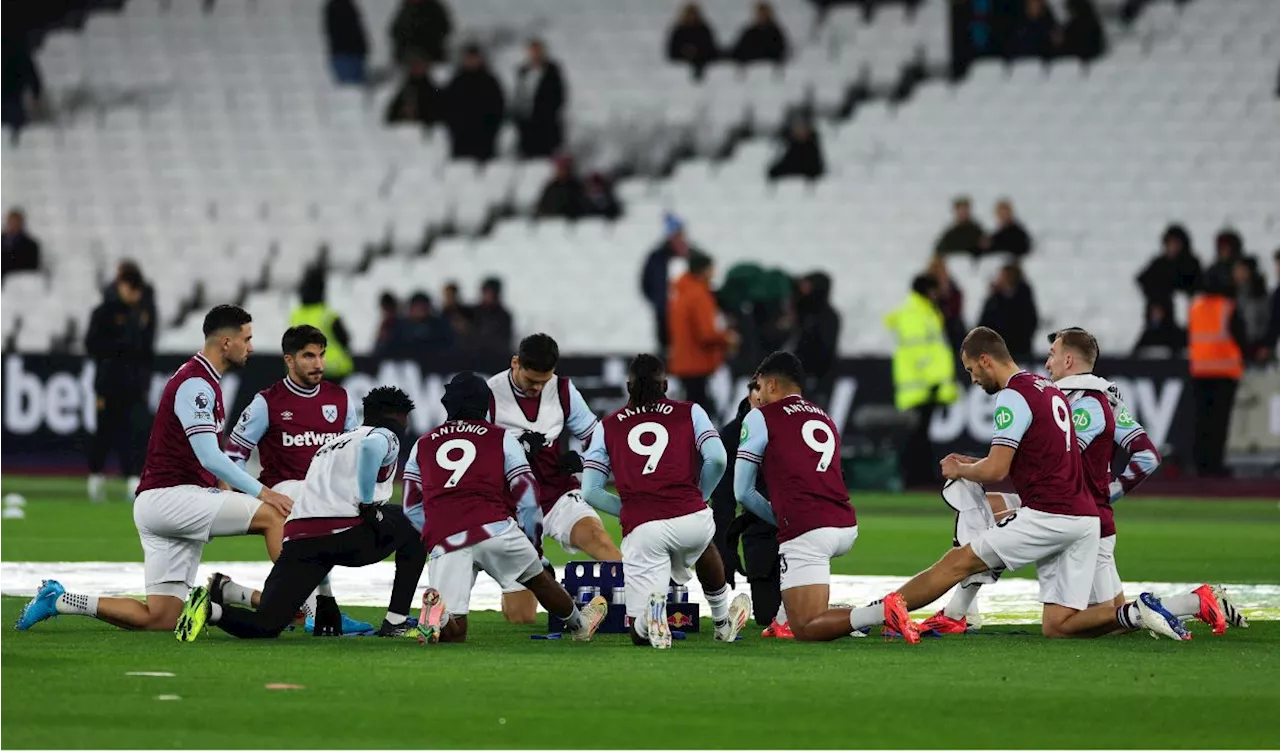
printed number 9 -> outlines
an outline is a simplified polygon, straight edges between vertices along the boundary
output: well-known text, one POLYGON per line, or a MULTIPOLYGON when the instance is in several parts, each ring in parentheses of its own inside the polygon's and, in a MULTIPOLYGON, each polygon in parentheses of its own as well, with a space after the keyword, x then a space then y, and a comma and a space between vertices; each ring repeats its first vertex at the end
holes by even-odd
POLYGON ((1070 411, 1062 397, 1054 395, 1051 400, 1051 408, 1056 423, 1064 433, 1065 439, 1066 451, 1070 454, 1072 441, 1072 417, 1070 411))
POLYGON ((435 461, 440 468, 453 472, 445 484, 445 488, 451 488, 457 485, 476 459, 477 451, 473 443, 463 439, 452 439, 442 444, 436 452, 435 461), (455 460, 449 456, 456 450, 461 450, 462 454, 461 459, 455 460))
POLYGON ((801 431, 804 442, 812 449, 821 455, 815 471, 825 472, 829 467, 834 456, 836 445, 834 436, 828 425, 820 420, 813 419, 805 422, 802 427, 801 431))
POLYGON ((636 425, 628 434, 628 447, 634 453, 647 459, 642 471, 643 475, 653 474, 669 443, 669 434, 665 427, 655 422, 647 422, 636 425), (654 437, 652 443, 646 444, 641 441, 643 435, 650 435, 654 437))

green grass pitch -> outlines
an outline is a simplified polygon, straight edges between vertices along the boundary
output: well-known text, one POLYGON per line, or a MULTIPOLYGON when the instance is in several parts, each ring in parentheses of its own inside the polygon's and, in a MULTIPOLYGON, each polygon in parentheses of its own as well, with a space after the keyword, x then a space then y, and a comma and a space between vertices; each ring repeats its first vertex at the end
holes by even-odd
MULTIPOLYGON (((125 633, 88 619, 63 617, 22 634, 5 630, 1 645, 3 743, 7 747, 183 748, 581 747, 585 748, 984 747, 1275 747, 1275 709, 1280 703, 1280 622, 1265 621, 1216 639, 1197 623, 1192 643, 1151 640, 1144 633, 1089 641, 1047 641, 1035 626, 988 628, 980 635, 926 640, 915 648, 876 637, 810 645, 762 640, 752 628, 738 645, 715 644, 707 628, 666 652, 634 648, 624 636, 602 635, 593 643, 530 641, 539 628, 508 626, 496 613, 473 613, 471 643, 422 648, 411 640, 348 639, 316 640, 295 631, 274 642, 238 642, 213 628, 195 644, 179 644, 170 634, 125 633), (136 671, 170 671, 174 677, 128 676, 136 671), (267 690, 269 683, 297 684, 302 690, 267 690)), ((1119 506, 1121 573, 1131 580, 1280 583, 1280 512, 1274 503, 1132 500, 1119 506)), ((82 481, 3 478, 0 493, 20 492, 28 499, 26 519, 3 522, 3 561, 139 561, 140 551, 127 503, 86 504, 82 481)), ((935 496, 858 496, 861 534, 852 554, 837 562, 837 573, 906 575, 927 566, 946 549, 952 520, 935 496)), ((213 541, 207 560, 261 560, 261 542, 251 539, 213 541)), ((0 611, 6 624, 15 620, 23 600, 5 596, 0 611)), ((353 614, 377 621, 378 610, 357 608, 353 614)))

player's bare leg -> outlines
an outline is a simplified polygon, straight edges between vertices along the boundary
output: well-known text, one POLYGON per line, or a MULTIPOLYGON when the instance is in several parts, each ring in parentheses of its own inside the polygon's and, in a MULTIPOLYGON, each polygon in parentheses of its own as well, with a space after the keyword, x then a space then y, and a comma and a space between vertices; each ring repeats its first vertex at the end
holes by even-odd
POLYGON ((537 608, 538 601, 534 594, 528 591, 517 591, 515 592, 504 592, 502 596, 502 610, 505 620, 509 623, 520 625, 528 625, 536 622, 537 608))
POLYGON ((829 608, 830 587, 826 584, 815 584, 789 588, 781 591, 783 601, 791 629, 798 641, 830 641, 849 635, 853 630, 850 620, 850 608, 829 608))
MULTIPOLYGON (((969 545, 950 549, 937 563, 918 574, 896 591, 902 595, 909 610, 927 606, 938 599, 954 586, 970 575, 986 571, 990 568, 972 549, 969 545)), ((788 604, 788 613, 792 612, 788 604)))
POLYGON ((119 627, 132 630, 165 631, 173 630, 184 603, 180 598, 164 595, 148 595, 145 603, 132 598, 99 597, 95 618, 119 627))
POLYGON ((566 633, 572 633, 575 640, 585 641, 590 640, 607 613, 608 604, 601 595, 596 597, 587 605, 580 610, 566 589, 544 569, 530 579, 521 583, 548 612, 564 621, 566 633))
POLYGON ((593 559, 599 561, 621 561, 622 553, 599 519, 595 517, 588 516, 575 523, 570 532, 570 545, 582 551, 593 559))
POLYGON ((259 506, 251 520, 247 533, 261 535, 263 536, 269 558, 274 562, 279 557, 283 540, 284 515, 270 505, 264 503, 259 506))

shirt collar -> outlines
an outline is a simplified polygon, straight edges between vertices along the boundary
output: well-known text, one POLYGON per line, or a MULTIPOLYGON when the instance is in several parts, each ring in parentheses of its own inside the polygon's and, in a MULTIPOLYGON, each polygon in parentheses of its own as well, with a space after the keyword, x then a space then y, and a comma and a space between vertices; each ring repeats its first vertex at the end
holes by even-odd
POLYGON ((194 360, 204 367, 212 379, 216 382, 220 382, 222 376, 209 360, 200 351, 194 355, 194 360))
POLYGON ((287 389, 292 393, 298 396, 306 398, 316 397, 320 390, 320 384, 308 389, 301 386, 294 382, 290 377, 286 376, 283 381, 287 389))

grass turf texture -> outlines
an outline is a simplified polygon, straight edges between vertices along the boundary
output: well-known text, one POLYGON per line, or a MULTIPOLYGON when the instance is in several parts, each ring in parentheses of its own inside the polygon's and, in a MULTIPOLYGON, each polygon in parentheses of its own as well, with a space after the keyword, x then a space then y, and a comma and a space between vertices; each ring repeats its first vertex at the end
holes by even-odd
MULTIPOLYGON (((423 648, 408 640, 353 639, 319 640, 295 631, 274 642, 237 642, 213 627, 194 644, 180 644, 169 634, 125 633, 86 618, 62 617, 25 633, 3 633, 3 728, 6 747, 571 747, 1265 747, 1275 745, 1274 709, 1280 699, 1280 622, 1261 622, 1215 639, 1198 623, 1194 642, 1153 641, 1142 633, 1089 641, 1049 641, 1013 628, 983 629, 985 634, 926 641, 915 648, 874 637, 822 645, 760 640, 754 628, 735 646, 713 643, 709 627, 664 653, 631 647, 623 635, 602 635, 595 644, 529 641, 541 628, 508 626, 495 612, 472 615, 470 644, 423 648), (125 676, 129 671, 170 671, 173 678, 125 676), (298 691, 266 690, 265 683, 305 685, 298 691)), ((1280 582, 1280 558, 1275 553, 1279 515, 1273 503, 1142 500, 1123 501, 1119 509, 1121 571, 1133 580, 1280 582)), ((3 522, 4 560, 141 560, 129 504, 88 505, 81 480, 4 478, 0 490, 27 496, 27 519, 3 522)), ((862 534, 852 554, 836 562, 837 574, 910 574, 928 565, 946 549, 952 519, 936 496, 858 496, 862 534)), ((206 551, 207 560, 262 560, 261 540, 215 540, 206 551)), ((18 615, 23 600, 6 597, 0 605, 6 630, 18 615)), ((356 608, 352 614, 377 622, 381 611, 356 608)))

